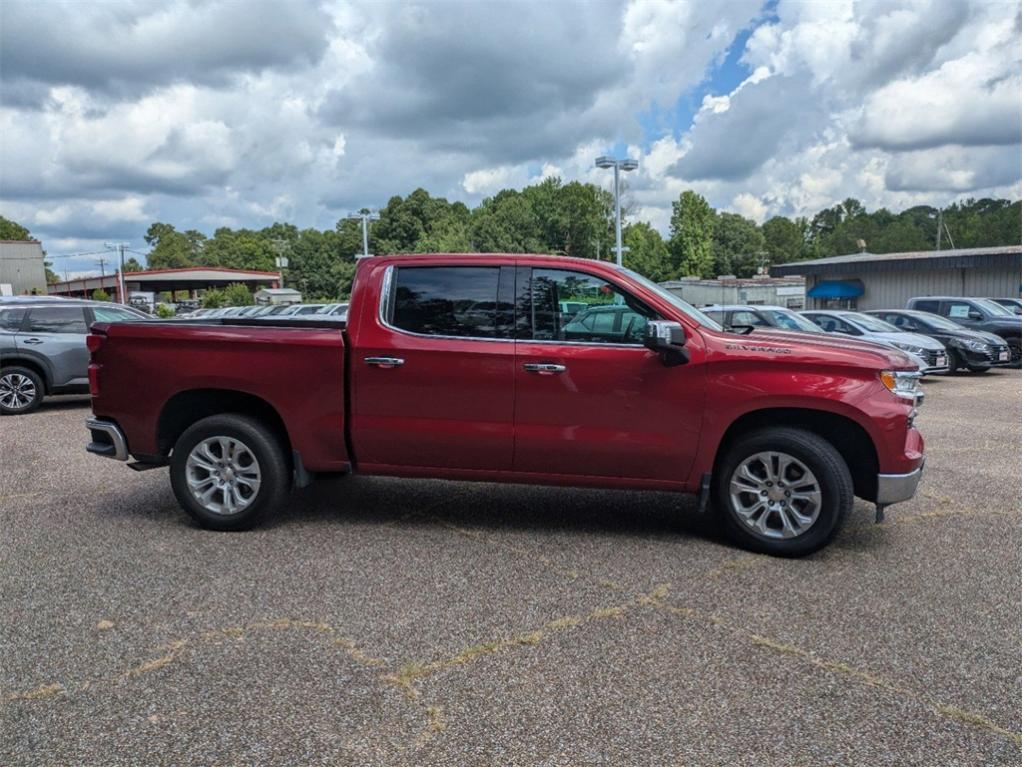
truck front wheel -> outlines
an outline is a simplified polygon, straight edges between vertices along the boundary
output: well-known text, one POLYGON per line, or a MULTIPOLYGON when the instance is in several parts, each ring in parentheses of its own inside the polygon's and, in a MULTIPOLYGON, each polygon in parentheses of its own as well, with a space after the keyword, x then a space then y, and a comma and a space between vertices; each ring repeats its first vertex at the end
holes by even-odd
POLYGON ((853 481, 844 459, 830 443, 812 432, 795 428, 775 428, 757 431, 744 436, 728 449, 719 464, 714 483, 714 502, 729 537, 739 545, 750 550, 778 556, 801 556, 820 549, 835 536, 853 505, 853 481))
POLYGON ((263 519, 266 514, 284 505, 290 484, 290 469, 285 452, 277 436, 257 419, 238 414, 226 414, 204 418, 187 429, 176 442, 170 464, 171 484, 176 497, 183 509, 201 526, 222 531, 231 531, 251 528, 263 519))

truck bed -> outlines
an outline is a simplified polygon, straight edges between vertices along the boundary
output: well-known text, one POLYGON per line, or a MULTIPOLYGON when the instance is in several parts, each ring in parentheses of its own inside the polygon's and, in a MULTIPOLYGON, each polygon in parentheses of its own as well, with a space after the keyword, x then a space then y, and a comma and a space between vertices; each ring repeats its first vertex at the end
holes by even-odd
POLYGON ((178 411, 194 417, 196 410, 245 410, 261 403, 279 415, 279 426, 308 471, 339 471, 348 469, 349 459, 345 438, 345 323, 331 320, 271 318, 199 318, 157 322, 95 323, 92 328, 96 347, 90 372, 94 415, 116 421, 132 437, 131 454, 164 458, 180 432, 175 425, 178 411))

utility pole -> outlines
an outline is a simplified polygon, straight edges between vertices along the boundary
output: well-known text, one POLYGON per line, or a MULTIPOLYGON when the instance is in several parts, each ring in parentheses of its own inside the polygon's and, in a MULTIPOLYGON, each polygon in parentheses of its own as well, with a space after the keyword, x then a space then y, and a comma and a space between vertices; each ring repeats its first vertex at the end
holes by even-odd
POLYGON ((124 257, 124 251, 129 243, 103 243, 106 248, 112 250, 117 250, 119 257, 118 288, 118 299, 119 303, 124 304, 128 303, 125 286, 124 269, 125 262, 124 257))
POLYGON ((942 209, 938 209, 937 239, 936 240, 936 250, 939 251, 941 250, 942 238, 943 220, 942 215, 942 209))
POLYGON ((360 220, 362 229, 363 249, 362 255, 355 258, 365 258, 370 257, 368 245, 368 222, 378 220, 379 216, 364 209, 364 212, 360 212, 356 214, 351 214, 346 217, 349 220, 360 220))

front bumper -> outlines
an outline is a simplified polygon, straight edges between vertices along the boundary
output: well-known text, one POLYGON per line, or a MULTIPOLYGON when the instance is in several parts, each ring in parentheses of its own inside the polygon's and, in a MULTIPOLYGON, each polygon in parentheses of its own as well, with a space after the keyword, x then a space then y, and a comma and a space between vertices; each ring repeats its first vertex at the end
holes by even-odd
POLYGON ((911 499, 915 494, 922 475, 925 461, 916 470, 904 474, 878 474, 877 494, 876 505, 881 506, 886 506, 911 499))
POLYGON ((111 421, 93 418, 88 418, 85 424, 91 435, 91 440, 86 447, 86 451, 100 456, 126 462, 129 458, 127 443, 123 433, 117 425, 111 421))
POLYGON ((997 366, 1006 366, 1011 364, 1011 357, 1010 348, 1006 345, 998 345, 990 344, 982 351, 963 346, 959 351, 963 355, 965 364, 978 367, 997 366))

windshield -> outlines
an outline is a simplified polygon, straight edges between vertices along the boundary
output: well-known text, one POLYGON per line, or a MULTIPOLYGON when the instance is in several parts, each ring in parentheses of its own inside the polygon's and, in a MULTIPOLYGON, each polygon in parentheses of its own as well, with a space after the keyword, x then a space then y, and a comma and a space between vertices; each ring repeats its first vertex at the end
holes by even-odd
POLYGON ((842 318, 871 332, 893 332, 898 333, 906 331, 870 315, 858 314, 842 314, 842 318))
POLYGON ((1005 307, 990 299, 984 299, 974 299, 975 303, 988 311, 991 315, 998 316, 1015 316, 1012 312, 1005 307))
POLYGON ((806 332, 819 333, 826 332, 816 324, 792 311, 776 309, 762 309, 761 312, 769 317, 775 322, 777 327, 781 329, 802 331, 806 332))
POLYGON ((632 279, 660 297, 701 325, 721 332, 724 328, 717 322, 706 314, 700 311, 687 302, 645 277, 629 269, 620 267, 620 271, 632 279))

